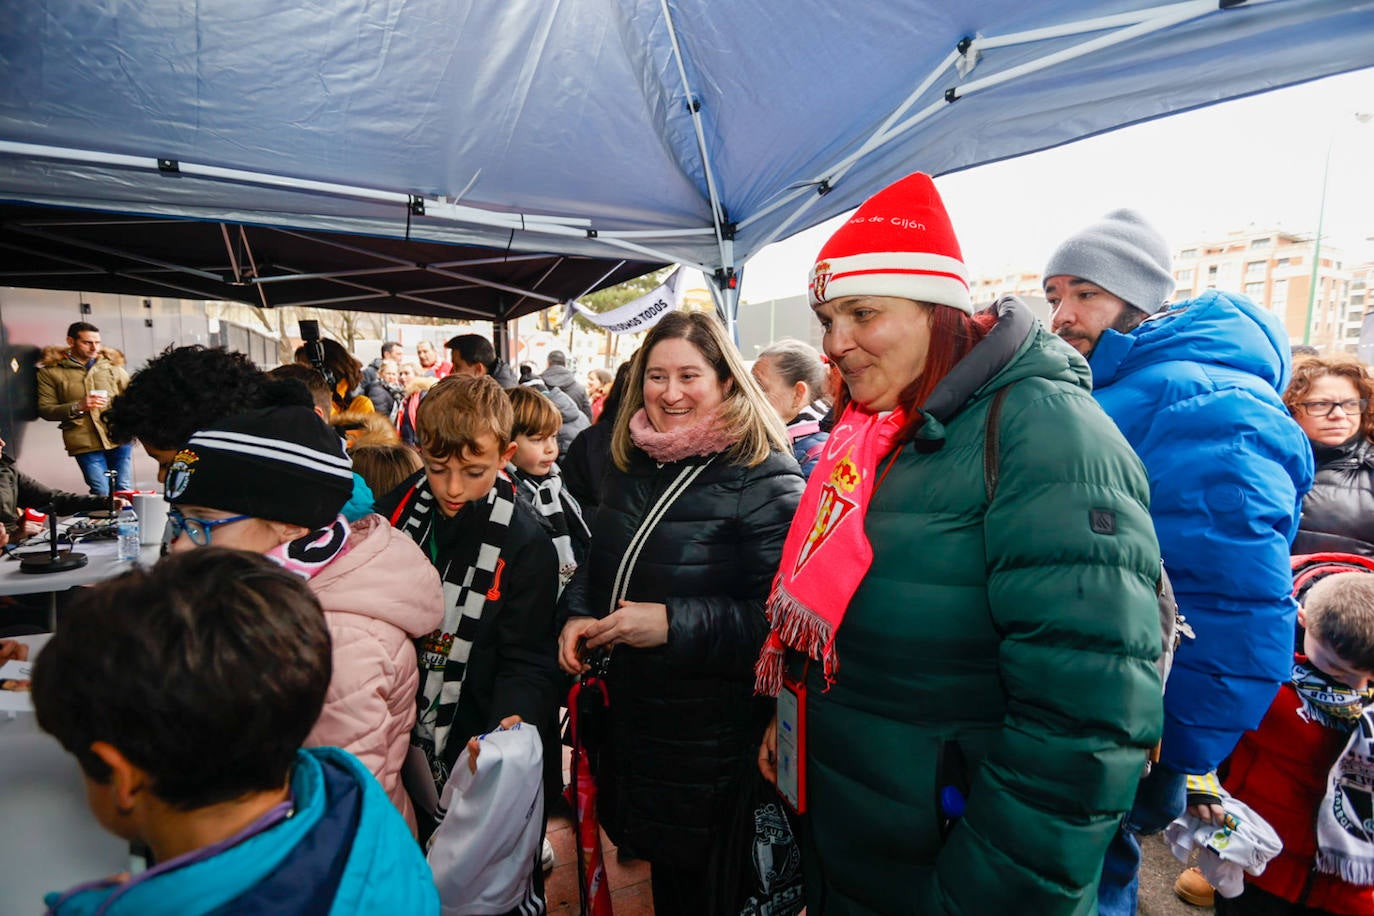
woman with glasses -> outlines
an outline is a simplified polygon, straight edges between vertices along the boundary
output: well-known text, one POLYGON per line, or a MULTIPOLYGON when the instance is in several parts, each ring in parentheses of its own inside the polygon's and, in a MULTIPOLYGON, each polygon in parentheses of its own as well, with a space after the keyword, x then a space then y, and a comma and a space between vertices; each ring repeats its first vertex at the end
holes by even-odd
POLYGON ((1285 404, 1312 443, 1316 472, 1314 485, 1304 498, 1299 531, 1291 549, 1294 556, 1322 552, 1342 552, 1374 557, 1374 425, 1369 409, 1374 383, 1364 365, 1350 355, 1338 354, 1327 356, 1303 356, 1295 361, 1292 379, 1284 395, 1285 404))
POLYGON ((433 632, 443 618, 443 591, 437 572, 418 546, 381 516, 372 513, 351 524, 340 514, 353 489, 353 471, 339 438, 312 410, 302 407, 280 407, 244 412, 194 434, 171 462, 166 477, 172 552, 213 545, 260 553, 307 580, 324 609, 333 647, 333 669, 323 711, 306 742, 307 746, 338 746, 353 753, 374 773, 414 830, 414 810, 399 777, 415 720, 419 668, 412 640, 433 632))

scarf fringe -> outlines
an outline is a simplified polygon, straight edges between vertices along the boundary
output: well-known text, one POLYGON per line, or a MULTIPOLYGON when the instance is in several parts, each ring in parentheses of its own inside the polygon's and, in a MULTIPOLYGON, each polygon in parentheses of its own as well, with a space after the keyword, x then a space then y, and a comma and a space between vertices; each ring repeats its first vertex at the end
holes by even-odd
POLYGON ((830 623, 793 597, 780 582, 775 587, 766 604, 766 614, 772 626, 755 668, 756 681, 755 694, 776 697, 782 688, 786 647, 792 647, 813 659, 822 661, 826 690, 833 684, 838 665, 834 649, 834 631, 830 623))
POLYGON ((1357 858, 1332 849, 1318 848, 1315 863, 1318 871, 1326 874, 1337 875, 1344 882, 1359 886, 1367 886, 1374 885, 1374 862, 1367 858, 1357 858))

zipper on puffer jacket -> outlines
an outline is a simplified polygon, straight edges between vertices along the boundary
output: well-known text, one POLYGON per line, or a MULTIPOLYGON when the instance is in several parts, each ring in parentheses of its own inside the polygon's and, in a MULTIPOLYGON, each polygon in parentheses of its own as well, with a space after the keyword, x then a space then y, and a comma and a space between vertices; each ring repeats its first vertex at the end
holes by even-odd
POLYGON ((646 513, 623 555, 613 582, 608 613, 615 612, 620 601, 628 590, 630 579, 639 554, 652 531, 674 502, 696 479, 710 463, 709 460, 700 464, 683 468, 646 513))

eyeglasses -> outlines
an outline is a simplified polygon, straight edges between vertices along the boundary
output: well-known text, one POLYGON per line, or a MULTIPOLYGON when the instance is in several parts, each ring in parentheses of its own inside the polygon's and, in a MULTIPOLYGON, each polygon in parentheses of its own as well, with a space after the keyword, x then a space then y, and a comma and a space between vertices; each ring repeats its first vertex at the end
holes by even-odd
POLYGON ((1332 416, 1338 406, 1347 415, 1362 415, 1369 403, 1369 399, 1350 399, 1352 400, 1336 401, 1323 400, 1299 402, 1298 406, 1309 416, 1323 418, 1332 416))
POLYGON ((168 525, 174 540, 184 532, 195 546, 209 546, 211 542, 211 532, 217 527, 251 518, 251 515, 238 515, 216 520, 209 520, 185 516, 177 508, 171 507, 167 512, 168 525))

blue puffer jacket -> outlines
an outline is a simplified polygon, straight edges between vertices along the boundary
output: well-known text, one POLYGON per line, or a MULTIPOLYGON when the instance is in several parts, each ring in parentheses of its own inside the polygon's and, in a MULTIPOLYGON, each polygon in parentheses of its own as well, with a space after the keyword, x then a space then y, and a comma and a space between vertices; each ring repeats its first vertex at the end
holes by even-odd
POLYGON ((1127 334, 1106 330, 1090 358, 1096 397, 1139 455, 1149 474, 1152 519, 1181 610, 1197 636, 1179 647, 1165 695, 1164 763, 1186 773, 1208 773, 1229 753, 1244 732, 1259 725, 1280 683, 1290 675, 1295 605, 1291 595, 1289 547, 1297 530, 1302 499, 1313 479, 1311 444, 1280 401, 1290 372, 1289 340, 1279 320, 1242 295, 1210 290, 1193 300, 1176 304, 1127 334))
POLYGON ((322 916, 380 916, 398 913, 438 916, 439 903, 431 872, 407 825, 372 774, 355 758, 342 749, 325 747, 299 751, 291 779, 294 815, 223 851, 156 875, 150 872, 126 884, 103 883, 84 889, 48 895, 49 912, 58 916, 85 916, 99 912, 112 916, 192 916, 220 912, 315 914, 322 916))

